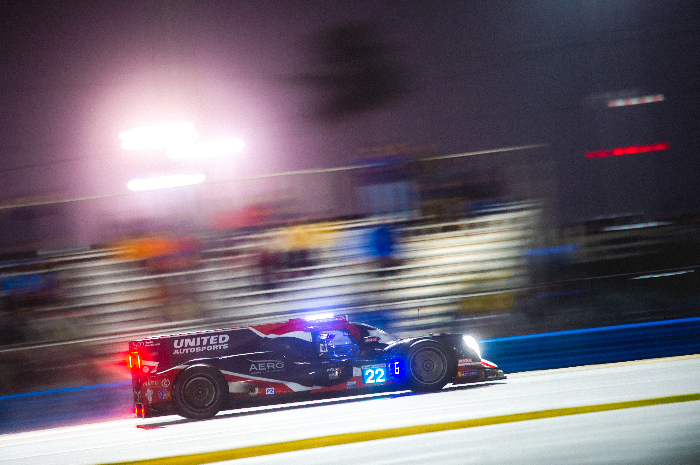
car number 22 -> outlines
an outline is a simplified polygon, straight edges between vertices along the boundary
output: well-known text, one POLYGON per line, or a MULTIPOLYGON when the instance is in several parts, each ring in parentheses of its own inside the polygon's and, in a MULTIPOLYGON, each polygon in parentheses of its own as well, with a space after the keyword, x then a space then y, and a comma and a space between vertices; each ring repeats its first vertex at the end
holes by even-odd
POLYGON ((363 368, 363 382, 365 385, 374 384, 384 383, 387 381, 386 376, 386 366, 376 366, 372 367, 363 368))

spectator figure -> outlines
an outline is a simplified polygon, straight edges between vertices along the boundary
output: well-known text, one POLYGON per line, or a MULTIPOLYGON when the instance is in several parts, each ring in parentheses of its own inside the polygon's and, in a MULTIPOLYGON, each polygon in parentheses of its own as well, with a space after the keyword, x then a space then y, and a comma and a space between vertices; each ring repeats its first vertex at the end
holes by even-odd
POLYGON ((274 289, 283 262, 282 257, 283 251, 281 247, 279 236, 275 235, 270 239, 265 241, 260 247, 258 251, 258 262, 261 278, 261 286, 263 290, 269 290, 274 289))
POLYGON ((167 230, 162 230, 141 236, 132 237, 118 244, 121 253, 124 258, 138 262, 139 266, 151 277, 154 291, 154 302, 158 303, 162 310, 163 320, 168 321, 176 321, 180 319, 198 318, 201 316, 196 294, 196 281, 192 272, 196 270, 199 265, 202 244, 193 234, 184 234, 179 236, 167 230))
MULTIPOLYGON (((8 313, 4 316, 2 324, 21 328, 22 337, 38 340, 42 338, 51 339, 52 335, 47 325, 42 324, 48 320, 36 309, 58 302, 62 294, 55 275, 48 267, 47 261, 35 260, 18 264, 5 276, 0 281, 3 302, 0 312, 4 310, 8 313)), ((21 335, 12 335, 8 333, 4 338, 15 339, 21 335)))
POLYGON ((370 230, 368 243, 370 256, 373 258, 379 269, 378 276, 386 276, 390 274, 389 268, 397 264, 394 256, 395 252, 395 241, 393 233, 389 225, 382 225, 370 230))
POLYGON ((311 274, 312 270, 310 268, 314 264, 311 256, 313 245, 312 243, 313 237, 309 224, 300 223, 284 229, 284 240, 286 248, 286 264, 290 274, 294 277, 311 274))
POLYGON ((9 305, 4 295, 3 297, 2 309, 0 307, 0 346, 20 343, 25 342, 24 327, 23 321, 17 313, 7 308, 9 305))
POLYGON ((359 171, 357 192, 362 213, 372 215, 399 214, 410 216, 412 212, 412 189, 410 175, 408 168, 409 159, 408 155, 409 147, 405 144, 397 144, 388 146, 367 149, 369 153, 363 152, 357 163, 362 167, 359 171))

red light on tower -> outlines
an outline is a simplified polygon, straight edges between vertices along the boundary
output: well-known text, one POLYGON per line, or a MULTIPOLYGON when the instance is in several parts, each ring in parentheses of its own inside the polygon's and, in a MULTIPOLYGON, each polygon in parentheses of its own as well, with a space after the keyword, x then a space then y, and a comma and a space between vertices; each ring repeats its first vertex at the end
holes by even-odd
POLYGON ((586 158, 598 158, 622 155, 630 154, 643 153, 655 151, 659 151, 669 149, 670 144, 667 142, 653 144, 636 146, 623 147, 612 149, 596 151, 590 151, 586 153, 586 158))

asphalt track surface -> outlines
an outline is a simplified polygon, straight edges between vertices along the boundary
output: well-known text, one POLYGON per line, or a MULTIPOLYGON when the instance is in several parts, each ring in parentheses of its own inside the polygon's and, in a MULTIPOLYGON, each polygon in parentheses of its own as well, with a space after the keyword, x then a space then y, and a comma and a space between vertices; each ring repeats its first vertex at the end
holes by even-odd
POLYGON ((470 386, 448 387, 438 393, 415 395, 403 392, 223 412, 210 421, 187 421, 174 416, 142 420, 135 418, 0 436, 0 464, 94 464, 145 460, 149 463, 199 463, 230 462, 238 465, 278 463, 331 464, 361 463, 384 464, 531 463, 535 464, 608 463, 700 464, 700 355, 515 374, 511 374, 507 380, 470 386))

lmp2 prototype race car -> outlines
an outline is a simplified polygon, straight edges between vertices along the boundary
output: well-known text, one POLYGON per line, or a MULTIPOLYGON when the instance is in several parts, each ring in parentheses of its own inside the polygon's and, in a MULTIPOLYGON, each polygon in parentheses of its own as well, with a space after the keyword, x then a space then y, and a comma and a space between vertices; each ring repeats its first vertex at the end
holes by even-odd
POLYGON ((237 407, 237 400, 260 396, 278 396, 298 400, 299 394, 320 394, 343 390, 353 390, 358 393, 371 388, 396 389, 409 389, 416 392, 438 391, 448 383, 468 383, 506 378, 503 372, 494 364, 482 358, 477 343, 472 336, 446 333, 402 339, 394 338, 382 330, 369 325, 349 322, 346 315, 319 320, 291 319, 285 322, 147 338, 129 343, 128 363, 131 368, 136 417, 150 417, 173 412, 190 419, 204 419, 213 417, 221 410, 237 407))

